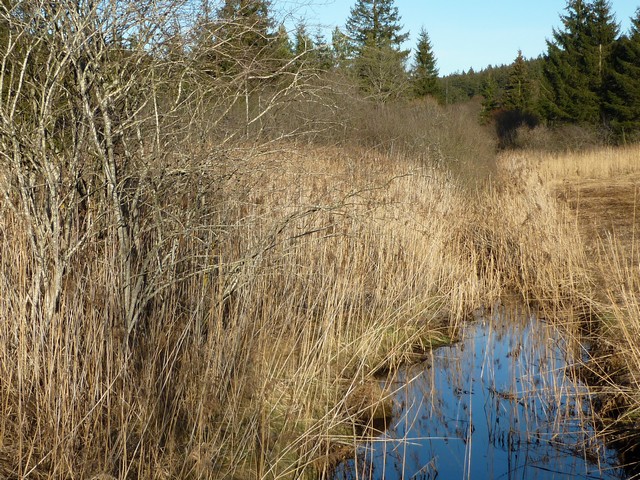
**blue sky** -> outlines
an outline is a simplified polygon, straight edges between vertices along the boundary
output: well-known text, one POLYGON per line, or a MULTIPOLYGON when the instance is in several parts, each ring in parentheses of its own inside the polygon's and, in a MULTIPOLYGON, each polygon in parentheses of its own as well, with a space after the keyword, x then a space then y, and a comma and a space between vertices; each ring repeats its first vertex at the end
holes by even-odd
MULTIPOLYGON (((567 3, 563 0, 531 0, 527 1, 505 0, 396 0, 405 30, 410 31, 411 37, 406 46, 412 48, 420 28, 424 26, 429 34, 438 63, 440 74, 446 74, 473 68, 477 70, 490 65, 510 64, 515 58, 519 48, 526 58, 535 57, 546 51, 546 39, 552 37, 552 28, 560 25, 559 17, 567 3)), ((335 26, 343 27, 355 0, 274 0, 275 6, 289 13, 287 25, 294 21, 303 17, 313 32, 317 25, 328 31, 335 26)), ((640 0, 612 0, 611 5, 617 19, 625 32, 629 25, 629 19, 640 5, 640 0)))

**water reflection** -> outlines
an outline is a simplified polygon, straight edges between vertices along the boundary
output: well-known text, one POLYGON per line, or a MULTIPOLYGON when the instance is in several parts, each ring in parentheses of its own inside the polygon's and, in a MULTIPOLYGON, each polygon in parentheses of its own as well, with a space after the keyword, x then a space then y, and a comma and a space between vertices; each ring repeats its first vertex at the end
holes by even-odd
POLYGON ((464 479, 509 479, 624 478, 623 472, 616 468, 615 454, 604 447, 584 420, 590 410, 588 390, 570 375, 562 339, 552 327, 530 316, 509 318, 503 313, 468 324, 459 343, 435 350, 427 362, 399 372, 391 386, 397 388, 393 419, 384 433, 359 447, 355 459, 340 464, 335 473, 335 479, 464 479))

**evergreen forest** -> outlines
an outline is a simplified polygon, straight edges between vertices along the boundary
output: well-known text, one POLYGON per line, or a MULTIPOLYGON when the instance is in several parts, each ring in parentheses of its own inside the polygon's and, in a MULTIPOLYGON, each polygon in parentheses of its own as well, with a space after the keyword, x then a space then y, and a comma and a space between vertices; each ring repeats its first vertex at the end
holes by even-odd
MULTIPOLYGON (((560 14, 561 25, 547 41, 547 51, 537 58, 525 59, 520 51, 514 52, 515 59, 511 65, 489 66, 479 71, 470 70, 443 76, 438 75, 437 60, 427 31, 422 27, 412 53, 405 49, 408 32, 403 31, 400 14, 392 1, 357 0, 351 10, 344 33, 338 27, 333 31, 330 50, 321 35, 302 43, 313 51, 324 51, 324 70, 339 71, 356 79, 363 93, 379 101, 403 98, 435 97, 443 104, 466 102, 476 97, 482 100, 481 122, 508 117, 508 123, 517 125, 542 123, 552 128, 564 125, 578 125, 587 128, 602 140, 615 143, 626 142, 637 137, 640 127, 640 9, 636 12, 628 32, 622 32, 607 0, 569 0, 560 14)), ((305 31, 302 24, 298 31, 305 31)))

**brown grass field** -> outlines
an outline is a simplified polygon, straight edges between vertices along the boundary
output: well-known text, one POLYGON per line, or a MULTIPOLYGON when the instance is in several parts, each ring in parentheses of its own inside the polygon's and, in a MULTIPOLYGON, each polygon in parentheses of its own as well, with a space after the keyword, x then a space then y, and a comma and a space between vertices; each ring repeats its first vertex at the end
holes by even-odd
POLYGON ((170 2, 86 2, 62 9, 58 2, 0 2, 0 252, 0 480, 328 479, 333 464, 354 451, 373 419, 387 416, 389 393, 376 386, 382 376, 429 353, 433 347, 453 340, 474 312, 513 299, 559 328, 575 347, 586 338, 592 347, 581 371, 598 394, 598 431, 632 451, 640 435, 640 268, 637 244, 640 148, 606 149, 562 155, 517 151, 496 158, 497 139, 489 126, 479 124, 480 101, 441 106, 436 100, 378 102, 360 92, 360 79, 282 54, 258 27, 210 17, 208 2, 177 8, 170 2), (246 48, 245 39, 257 34, 269 47, 246 48))
POLYGON ((587 244, 593 247, 601 240, 609 238, 615 239, 630 255, 629 260, 636 251, 637 236, 639 232, 640 219, 640 151, 636 146, 616 149, 608 148, 580 154, 551 156, 537 155, 538 167, 541 177, 552 185, 558 199, 576 212, 576 219, 587 244))

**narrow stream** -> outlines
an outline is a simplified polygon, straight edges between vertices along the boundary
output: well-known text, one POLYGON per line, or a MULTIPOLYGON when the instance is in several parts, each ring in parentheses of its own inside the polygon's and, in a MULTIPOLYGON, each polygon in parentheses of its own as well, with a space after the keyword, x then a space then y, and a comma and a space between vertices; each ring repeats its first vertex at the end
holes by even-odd
POLYGON ((355 460, 346 461, 337 467, 334 478, 339 479, 612 479, 625 478, 624 472, 616 466, 616 455, 597 438, 589 423, 590 397, 588 389, 570 374, 572 358, 566 358, 566 347, 556 329, 532 316, 502 314, 485 317, 466 325, 459 343, 436 349, 429 360, 399 372, 389 386, 395 391, 393 416, 384 432, 358 447, 355 460))

